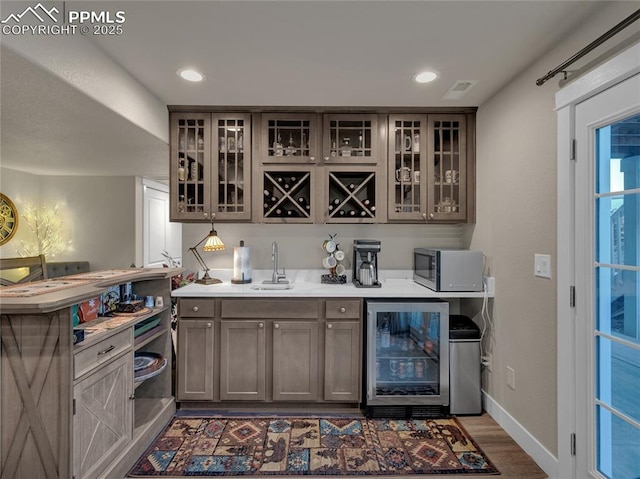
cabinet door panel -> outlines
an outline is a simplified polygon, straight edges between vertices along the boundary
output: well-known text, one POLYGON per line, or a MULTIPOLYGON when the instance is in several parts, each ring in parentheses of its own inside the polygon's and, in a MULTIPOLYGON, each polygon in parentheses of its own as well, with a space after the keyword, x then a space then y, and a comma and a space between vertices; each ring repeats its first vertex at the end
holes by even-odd
POLYGON ((428 148, 428 196, 427 207, 429 220, 441 220, 464 221, 467 216, 467 144, 466 121, 465 115, 456 115, 434 114, 428 116, 428 133, 429 137, 428 148))
POLYGON ((360 400, 361 369, 360 328, 360 322, 333 321, 335 322, 327 322, 325 332, 325 368, 324 399, 348 402, 360 400))
POLYGON ((317 400, 318 392, 318 322, 281 322, 275 321, 273 325, 273 400, 317 400))
POLYGON ((323 131, 323 159, 324 163, 341 164, 356 164, 360 163, 377 164, 380 160, 378 118, 376 114, 328 114, 324 116, 323 131))
POLYGON ((220 399, 225 400, 264 400, 266 388, 266 352, 265 321, 221 321, 221 344, 220 399))
POLYGON ((390 220, 422 221, 426 220, 427 176, 427 140, 426 129, 427 119, 426 115, 391 115, 389 119, 389 129, 390 133, 388 149, 388 181, 389 185, 388 198, 388 216, 390 220))
POLYGON ((212 212, 216 214, 215 220, 251 220, 251 114, 213 114, 213 132, 212 179, 213 199, 212 212))
POLYGON ((177 375, 177 392, 178 400, 213 400, 214 350, 214 334, 213 319, 208 320, 180 320, 178 327, 178 351, 179 357, 177 375))
POLYGON ((74 388, 74 399, 76 406, 73 428, 74 456, 74 477, 84 479, 96 477, 103 471, 105 467, 132 440, 133 424, 133 402, 130 398, 133 386, 133 353, 127 353, 77 384, 74 388))
POLYGON ((172 113, 170 117, 171 124, 170 157, 171 198, 170 196, 171 212, 170 217, 172 221, 197 221, 208 220, 211 207, 211 189, 210 185, 211 171, 211 113, 172 113))

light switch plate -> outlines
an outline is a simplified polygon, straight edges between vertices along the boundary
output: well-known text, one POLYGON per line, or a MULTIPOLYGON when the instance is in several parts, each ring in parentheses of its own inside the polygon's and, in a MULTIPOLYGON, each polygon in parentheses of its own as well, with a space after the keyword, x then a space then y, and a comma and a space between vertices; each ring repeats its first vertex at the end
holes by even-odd
POLYGON ((534 254, 534 275, 538 277, 547 278, 551 279, 551 256, 542 254, 534 254))

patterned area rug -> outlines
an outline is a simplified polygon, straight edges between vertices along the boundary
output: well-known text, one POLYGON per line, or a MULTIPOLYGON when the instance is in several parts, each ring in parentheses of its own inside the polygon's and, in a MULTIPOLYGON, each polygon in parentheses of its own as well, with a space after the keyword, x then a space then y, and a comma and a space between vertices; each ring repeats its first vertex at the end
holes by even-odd
POLYGON ((500 474, 455 419, 419 419, 403 420, 351 418, 277 417, 176 417, 143 455, 131 471, 129 477, 165 476, 176 477, 201 476, 275 475, 394 475, 423 474, 500 474))

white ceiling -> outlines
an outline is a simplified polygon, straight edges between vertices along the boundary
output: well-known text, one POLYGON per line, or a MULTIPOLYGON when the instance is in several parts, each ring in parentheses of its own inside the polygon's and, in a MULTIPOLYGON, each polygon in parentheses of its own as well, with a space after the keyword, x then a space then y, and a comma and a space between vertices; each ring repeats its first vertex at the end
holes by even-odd
MULTIPOLYGON (((382 1, 235 1, 186 1, 66 2, 75 9, 125 11, 126 17, 122 35, 77 37, 74 41, 93 41, 165 105, 387 106, 479 106, 607 2, 590 1, 382 1), (455 80, 473 80, 479 82, 459 101, 441 100, 455 80), (197 66, 206 76, 206 82, 191 85, 179 79, 175 71, 186 66, 197 66), (418 85, 411 78, 421 69, 434 69, 441 76, 432 84, 418 85)), ((134 174, 157 178, 167 177, 168 155, 166 144, 86 95, 68 82, 3 47, 1 68, 2 142, 0 166, 43 174, 134 174)), ((61 48, 60 61, 69 60, 61 48)))

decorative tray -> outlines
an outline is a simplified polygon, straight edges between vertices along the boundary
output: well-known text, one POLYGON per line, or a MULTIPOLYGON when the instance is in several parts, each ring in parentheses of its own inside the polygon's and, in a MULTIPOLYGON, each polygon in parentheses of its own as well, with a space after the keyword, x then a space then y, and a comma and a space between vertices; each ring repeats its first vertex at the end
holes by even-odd
POLYGON ((347 279, 346 275, 341 275, 323 274, 321 277, 321 283, 324 284, 346 284, 347 280, 347 279))
POLYGON ((136 352, 134 358, 134 379, 136 382, 140 382, 155 376, 161 373, 167 365, 167 360, 160 355, 160 354, 148 352, 136 352))

